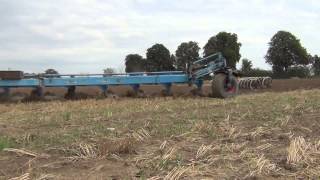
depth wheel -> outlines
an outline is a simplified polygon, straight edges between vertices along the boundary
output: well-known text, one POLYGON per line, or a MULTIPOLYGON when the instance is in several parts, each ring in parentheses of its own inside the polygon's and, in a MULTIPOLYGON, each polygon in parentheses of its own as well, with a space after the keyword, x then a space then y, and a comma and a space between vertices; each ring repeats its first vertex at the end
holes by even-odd
POLYGON ((235 76, 231 75, 231 76, 228 81, 227 75, 222 73, 218 73, 220 74, 216 74, 213 78, 212 85, 212 96, 218 98, 229 98, 233 97, 237 95, 239 90, 238 83, 238 82, 235 76), (228 85, 229 83, 229 87, 228 85))

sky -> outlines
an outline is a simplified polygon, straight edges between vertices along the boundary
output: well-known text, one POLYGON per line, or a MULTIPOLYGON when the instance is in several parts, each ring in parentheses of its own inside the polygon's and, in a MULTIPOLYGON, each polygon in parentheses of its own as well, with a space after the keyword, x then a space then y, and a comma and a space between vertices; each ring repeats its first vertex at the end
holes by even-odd
POLYGON ((154 44, 159 43, 163 44, 169 49, 171 53, 175 53, 178 45, 183 42, 192 41, 198 42, 200 47, 204 46, 209 38, 222 31, 236 33, 240 42, 242 43, 241 52, 242 57, 252 60, 254 67, 270 69, 264 58, 268 48, 268 43, 273 35, 280 30, 289 31, 299 38, 310 54, 320 54, 320 37, 318 33, 320 29, 320 0, 314 0, 179 0, 53 0, 0 0, 0 70, 19 70, 39 73, 49 68, 53 68, 62 73, 101 73, 104 68, 110 67, 122 72, 124 68, 124 61, 126 54, 137 53, 145 56, 146 50, 154 44))

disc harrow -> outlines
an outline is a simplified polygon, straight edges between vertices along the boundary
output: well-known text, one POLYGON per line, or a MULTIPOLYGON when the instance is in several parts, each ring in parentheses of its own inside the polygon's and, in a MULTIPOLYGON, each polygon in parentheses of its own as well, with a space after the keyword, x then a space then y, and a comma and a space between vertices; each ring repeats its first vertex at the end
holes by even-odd
POLYGON ((250 90, 257 89, 262 89, 271 88, 272 84, 272 78, 270 77, 246 77, 244 78, 240 78, 239 81, 239 88, 242 89, 252 89, 250 90))

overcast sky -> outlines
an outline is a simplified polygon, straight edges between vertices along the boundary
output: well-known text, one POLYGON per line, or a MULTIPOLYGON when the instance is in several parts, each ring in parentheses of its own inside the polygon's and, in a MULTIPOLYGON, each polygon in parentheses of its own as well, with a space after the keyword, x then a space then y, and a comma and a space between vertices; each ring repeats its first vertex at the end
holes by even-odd
POLYGON ((183 0, 57 0, 0 0, 0 69, 16 69, 28 72, 42 72, 48 68, 55 68, 61 73, 100 73, 104 67, 112 67, 118 69, 124 66, 124 57, 130 53, 138 53, 145 56, 146 49, 156 43, 163 43, 173 54, 180 42, 191 41, 197 41, 202 48, 209 38, 221 31, 237 33, 239 40, 242 44, 241 51, 242 56, 251 59, 255 67, 270 68, 265 62, 264 57, 266 53, 270 39, 278 30, 287 30, 296 35, 311 54, 320 54, 320 0, 183 0))

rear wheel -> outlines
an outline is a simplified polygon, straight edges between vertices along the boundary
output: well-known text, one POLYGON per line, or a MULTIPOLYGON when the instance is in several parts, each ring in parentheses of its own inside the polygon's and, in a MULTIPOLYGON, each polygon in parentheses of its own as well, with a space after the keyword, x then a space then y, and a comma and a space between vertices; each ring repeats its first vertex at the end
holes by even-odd
POLYGON ((228 98, 233 97, 237 95, 239 90, 238 83, 238 82, 235 76, 233 75, 232 75, 228 78, 227 79, 227 75, 222 73, 218 73, 220 74, 216 74, 213 78, 212 85, 212 93, 213 97, 220 98, 228 98))

